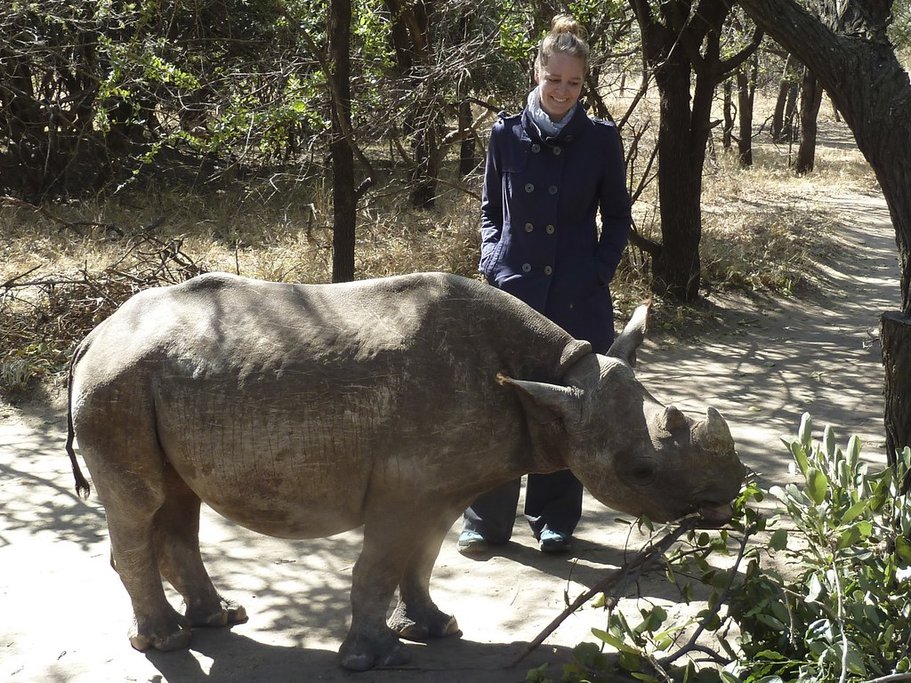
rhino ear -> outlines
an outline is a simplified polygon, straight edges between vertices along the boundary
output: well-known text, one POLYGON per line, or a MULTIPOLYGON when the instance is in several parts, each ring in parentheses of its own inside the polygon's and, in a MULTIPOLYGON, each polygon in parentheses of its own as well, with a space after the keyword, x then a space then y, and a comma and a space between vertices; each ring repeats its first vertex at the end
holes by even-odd
POLYGON ((610 347, 606 355, 618 358, 624 361, 632 367, 636 366, 636 351, 641 344, 646 334, 648 317, 651 305, 651 300, 647 303, 637 307, 629 321, 610 347))
POLYGON ((523 405, 528 415, 536 422, 543 424, 560 419, 578 420, 581 416, 582 408, 582 391, 576 388, 546 383, 513 379, 498 372, 497 382, 502 385, 509 385, 516 388, 523 405))

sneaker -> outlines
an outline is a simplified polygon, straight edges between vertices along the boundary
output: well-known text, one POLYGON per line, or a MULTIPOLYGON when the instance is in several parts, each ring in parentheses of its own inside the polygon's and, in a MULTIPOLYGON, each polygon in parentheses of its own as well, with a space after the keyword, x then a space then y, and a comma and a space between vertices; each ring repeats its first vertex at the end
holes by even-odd
POLYGON ((458 541, 458 551, 463 554, 468 555, 484 553, 488 550, 488 543, 484 537, 478 532, 471 530, 463 530, 460 534, 458 541))
POLYGON ((571 548, 572 544, 571 536, 546 528, 540 533, 539 539, 541 551, 547 553, 562 553, 567 551, 571 548))

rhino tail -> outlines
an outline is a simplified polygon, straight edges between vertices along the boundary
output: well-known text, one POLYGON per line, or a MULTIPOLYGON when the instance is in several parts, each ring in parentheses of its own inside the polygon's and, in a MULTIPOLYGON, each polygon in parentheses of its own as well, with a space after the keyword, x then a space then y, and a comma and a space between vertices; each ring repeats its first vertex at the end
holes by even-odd
POLYGON ((91 490, 90 484, 84 476, 79 465, 73 446, 75 433, 72 416, 72 404, 73 378, 75 367, 84 350, 84 343, 79 345, 74 352, 69 365, 67 385, 67 437, 65 449, 69 457, 74 477, 77 496, 83 499, 87 499, 91 490))

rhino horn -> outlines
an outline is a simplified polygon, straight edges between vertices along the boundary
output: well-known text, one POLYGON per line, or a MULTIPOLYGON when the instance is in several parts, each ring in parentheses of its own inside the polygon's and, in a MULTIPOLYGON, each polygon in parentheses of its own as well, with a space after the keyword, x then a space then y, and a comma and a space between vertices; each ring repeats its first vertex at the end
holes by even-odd
POLYGON ((725 455, 734 451, 734 442, 727 423, 718 411, 709 406, 706 411, 706 419, 694 427, 694 440, 701 444, 706 451, 725 455))
POLYGON ((658 423, 659 427, 665 432, 672 433, 676 430, 687 426, 687 419, 683 413, 673 405, 668 405, 664 410, 659 418, 658 423))
POLYGON ((610 347, 606 355, 618 358, 624 361, 632 367, 636 366, 636 351, 644 339, 647 329, 648 316, 650 311, 651 301, 637 307, 629 321, 610 347))
POLYGON ((582 391, 577 388, 532 381, 518 380, 498 372, 496 380, 500 385, 509 385, 517 389, 520 398, 529 416, 537 422, 542 423, 552 422, 558 419, 578 420, 581 416, 582 408, 582 391))

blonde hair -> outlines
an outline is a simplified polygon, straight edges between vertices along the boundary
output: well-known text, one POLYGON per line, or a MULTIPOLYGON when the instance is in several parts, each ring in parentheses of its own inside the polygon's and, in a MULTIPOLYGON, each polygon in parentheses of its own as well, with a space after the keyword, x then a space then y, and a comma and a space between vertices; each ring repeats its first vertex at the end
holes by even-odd
POLYGON ((590 50, 587 42, 587 32, 581 24, 568 14, 559 14, 553 18, 550 31, 540 43, 535 63, 536 70, 546 66, 551 57, 556 53, 566 54, 581 59, 587 68, 590 50))

